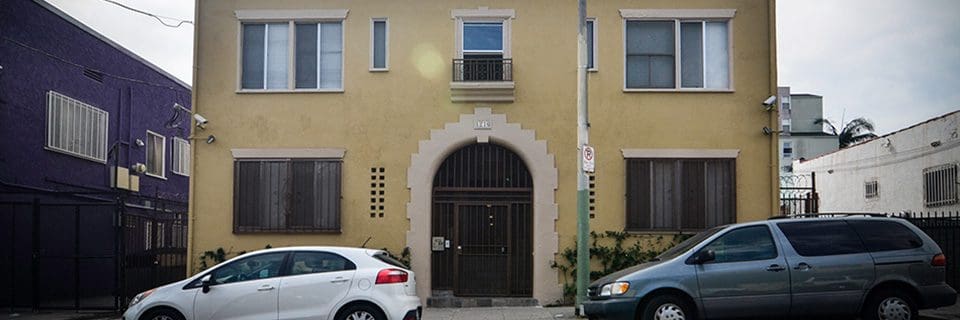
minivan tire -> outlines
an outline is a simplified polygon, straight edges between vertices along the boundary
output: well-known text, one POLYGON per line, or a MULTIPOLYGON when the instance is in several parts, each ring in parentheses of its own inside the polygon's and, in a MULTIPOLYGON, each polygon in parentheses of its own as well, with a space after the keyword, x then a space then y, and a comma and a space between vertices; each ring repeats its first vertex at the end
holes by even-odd
POLYGON ((638 319, 643 320, 686 320, 697 319, 695 310, 686 300, 674 295, 666 294, 653 297, 642 307, 641 313, 638 319))
POLYGON ((358 304, 347 307, 341 311, 337 320, 386 320, 386 316, 377 308, 364 304, 358 304))
POLYGON ((861 317, 865 320, 893 320, 904 319, 903 316, 909 315, 908 320, 919 319, 919 312, 917 304, 911 295, 905 293, 897 290, 885 289, 870 295, 863 308, 861 317))
POLYGON ((145 313, 140 319, 143 320, 185 320, 184 316, 177 311, 165 308, 156 308, 145 313))

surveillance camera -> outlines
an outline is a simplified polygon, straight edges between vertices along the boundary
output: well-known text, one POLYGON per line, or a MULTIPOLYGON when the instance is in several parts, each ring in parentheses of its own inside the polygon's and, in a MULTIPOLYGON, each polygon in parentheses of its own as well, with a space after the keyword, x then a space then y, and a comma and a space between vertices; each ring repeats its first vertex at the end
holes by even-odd
POLYGON ((774 95, 772 95, 765 100, 764 99, 763 105, 769 107, 773 106, 773 105, 776 101, 777 97, 774 95))
POLYGON ((208 122, 208 120, 199 114, 194 114, 193 116, 196 121, 197 127, 203 129, 208 122))

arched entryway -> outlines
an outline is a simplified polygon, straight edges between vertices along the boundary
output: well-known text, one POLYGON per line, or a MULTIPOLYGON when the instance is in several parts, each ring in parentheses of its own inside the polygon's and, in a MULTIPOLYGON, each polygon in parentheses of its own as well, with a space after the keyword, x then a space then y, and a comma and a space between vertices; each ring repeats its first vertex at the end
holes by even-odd
POLYGON ((431 235, 439 244, 432 246, 431 262, 432 290, 451 290, 455 296, 491 296, 530 297, 532 293, 533 263, 532 259, 533 241, 533 179, 522 158, 506 147, 492 143, 469 144, 450 154, 440 166, 434 176, 433 183, 431 219, 431 235))

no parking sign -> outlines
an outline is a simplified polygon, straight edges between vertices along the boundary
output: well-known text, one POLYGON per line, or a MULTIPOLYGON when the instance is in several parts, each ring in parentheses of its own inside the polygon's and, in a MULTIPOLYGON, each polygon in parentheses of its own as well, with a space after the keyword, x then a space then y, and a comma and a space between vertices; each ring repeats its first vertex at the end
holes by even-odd
POLYGON ((595 151, 593 147, 586 145, 584 145, 582 149, 583 165, 583 170, 586 172, 591 173, 595 172, 595 151))

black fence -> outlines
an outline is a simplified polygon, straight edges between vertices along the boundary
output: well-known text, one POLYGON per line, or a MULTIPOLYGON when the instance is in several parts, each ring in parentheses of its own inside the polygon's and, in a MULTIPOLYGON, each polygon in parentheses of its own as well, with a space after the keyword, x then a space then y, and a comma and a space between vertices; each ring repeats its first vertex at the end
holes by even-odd
POLYGON ((947 212, 909 213, 905 215, 906 219, 922 230, 936 242, 947 257, 946 280, 953 288, 960 288, 960 211, 947 212))
POLYGON ((452 78, 454 82, 471 81, 512 81, 512 59, 496 58, 467 58, 463 59, 453 59, 453 74, 452 78))
POLYGON ((186 204, 167 200, 142 197, 128 197, 111 193, 80 195, 72 194, 37 194, 0 192, 0 255, 7 263, 0 264, 0 307, 10 308, 90 310, 119 310, 135 294, 158 285, 183 278, 186 274, 186 204))
POLYGON ((807 175, 797 174, 780 176, 780 215, 791 215, 819 213, 819 195, 816 189, 816 177, 814 172, 807 175))

